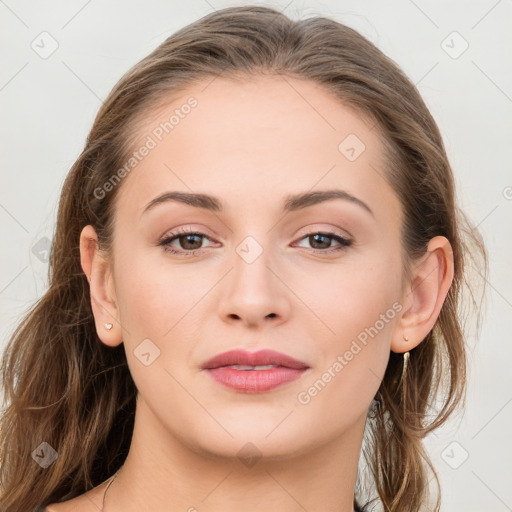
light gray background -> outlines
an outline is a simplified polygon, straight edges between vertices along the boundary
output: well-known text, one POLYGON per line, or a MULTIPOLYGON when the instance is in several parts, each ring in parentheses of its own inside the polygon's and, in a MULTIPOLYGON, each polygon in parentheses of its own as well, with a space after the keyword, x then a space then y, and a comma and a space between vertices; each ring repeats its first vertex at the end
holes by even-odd
MULTIPOLYGON (((415 82, 440 126, 457 180, 459 201, 484 234, 490 258, 487 314, 478 337, 470 336, 470 381, 466 411, 427 439, 428 450, 440 474, 445 511, 496 512, 512 510, 512 406, 510 325, 512 316, 512 157, 512 68, 510 59, 512 6, 510 0, 450 1, 304 1, 259 2, 282 10, 295 19, 324 14, 356 28, 398 63, 415 82)), ((0 290, 1 315, 0 350, 25 309, 44 293, 47 283, 47 244, 53 233, 59 195, 64 177, 81 150, 99 105, 122 74, 176 30, 215 9, 243 3, 217 0, 173 1, 28 1, 0 0, 0 38, 3 50, 0 56, 1 165, 0 212, 2 235, 0 290), (52 55, 42 58, 41 53, 50 50, 53 43, 59 46, 52 55)))

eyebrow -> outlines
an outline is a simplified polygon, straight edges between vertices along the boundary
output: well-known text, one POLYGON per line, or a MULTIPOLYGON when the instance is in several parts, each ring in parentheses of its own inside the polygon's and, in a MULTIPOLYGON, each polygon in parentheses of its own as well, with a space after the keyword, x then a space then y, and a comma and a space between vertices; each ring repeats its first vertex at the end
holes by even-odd
MULTIPOLYGON (((336 199, 349 201, 361 207, 373 216, 374 214, 370 207, 364 202, 346 191, 338 189, 320 191, 306 192, 287 196, 283 204, 283 212, 291 212, 296 211, 327 201, 336 199)), ((222 212, 224 209, 223 202, 218 198, 207 194, 172 191, 173 192, 166 192, 152 199, 144 208, 142 215, 156 206, 160 204, 172 201, 215 212, 222 212)))

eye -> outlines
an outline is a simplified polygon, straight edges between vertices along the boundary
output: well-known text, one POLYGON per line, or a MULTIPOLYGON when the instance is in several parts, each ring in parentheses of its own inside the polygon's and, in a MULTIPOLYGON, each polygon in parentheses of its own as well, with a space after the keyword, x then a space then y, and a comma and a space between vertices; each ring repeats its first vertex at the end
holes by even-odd
POLYGON ((187 256, 194 255, 202 249, 202 242, 201 238, 205 238, 209 239, 205 234, 185 228, 176 230, 174 233, 169 233, 163 240, 159 242, 159 245, 163 246, 165 251, 174 254, 185 255, 187 256), (170 244, 176 240, 182 248, 177 250, 170 244))
POLYGON ((299 240, 303 240, 306 239, 312 246, 312 251, 323 253, 328 253, 342 251, 351 245, 353 241, 332 232, 317 232, 313 233, 310 233, 299 240), (339 244, 337 247, 332 247, 331 244, 333 240, 339 244))
MULTIPOLYGON (((192 256, 202 250, 202 242, 204 238, 211 240, 208 236, 203 233, 194 231, 186 228, 182 228, 168 234, 165 238, 160 241, 158 245, 163 246, 165 251, 177 255, 192 256), (170 245, 177 240, 181 247, 177 247, 170 245)), ((318 253, 329 253, 342 251, 352 244, 352 240, 346 238, 332 232, 315 232, 304 235, 300 240, 306 239, 312 245, 311 250, 318 253), (332 241, 336 242, 338 246, 332 247, 332 241), (313 247, 318 244, 321 247, 313 247)))

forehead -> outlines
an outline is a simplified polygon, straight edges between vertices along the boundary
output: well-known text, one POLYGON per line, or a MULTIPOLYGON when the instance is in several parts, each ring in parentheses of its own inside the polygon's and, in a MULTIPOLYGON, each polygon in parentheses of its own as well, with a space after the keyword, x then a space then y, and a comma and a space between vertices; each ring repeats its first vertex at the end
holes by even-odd
POLYGON ((264 76, 235 80, 217 77, 198 83, 148 111, 138 124, 134 152, 145 146, 151 147, 126 176, 118 207, 133 210, 139 214, 150 199, 167 190, 203 192, 222 197, 227 205, 237 208, 244 204, 261 205, 272 198, 313 189, 343 188, 384 209, 398 209, 396 197, 384 179, 384 148, 374 123, 314 82, 281 76, 264 76))

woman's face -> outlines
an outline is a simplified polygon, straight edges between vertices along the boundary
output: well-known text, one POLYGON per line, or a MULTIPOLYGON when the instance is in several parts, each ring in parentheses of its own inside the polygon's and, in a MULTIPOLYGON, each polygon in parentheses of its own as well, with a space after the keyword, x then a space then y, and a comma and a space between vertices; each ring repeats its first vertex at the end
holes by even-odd
MULTIPOLYGON (((269 76, 237 83, 220 77, 190 88, 163 108, 150 112, 138 130, 137 153, 121 183, 116 205, 111 287, 117 308, 113 313, 124 343, 130 370, 139 392, 138 421, 156 422, 170 436, 201 452, 233 457, 249 441, 264 455, 298 454, 361 427, 387 366, 392 338, 402 335, 397 321, 408 300, 402 286, 400 225, 402 216, 399 200, 384 178, 384 152, 376 128, 312 82, 269 76), (308 369, 297 373, 285 370, 296 378, 265 391, 235 389, 216 381, 202 365, 214 356, 236 348, 251 352, 269 348, 304 362, 308 369), (164 200, 147 207, 159 195, 173 192, 211 196, 216 199, 188 204, 178 200, 164 200), (344 191, 337 197, 322 201, 319 192, 344 191), (177 236, 183 230, 201 234, 177 236), (346 246, 338 237, 351 241, 346 246)), ((258 386, 265 381, 264 371, 230 369, 258 386)))

